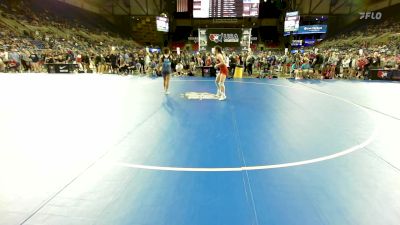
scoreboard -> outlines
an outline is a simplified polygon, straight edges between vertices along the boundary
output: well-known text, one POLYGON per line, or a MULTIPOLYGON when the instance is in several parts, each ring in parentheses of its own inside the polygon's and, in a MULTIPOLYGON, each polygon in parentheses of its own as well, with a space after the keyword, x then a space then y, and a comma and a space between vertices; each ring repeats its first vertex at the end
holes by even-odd
POLYGON ((193 18, 224 18, 245 17, 257 17, 259 10, 259 0, 193 0, 193 18))

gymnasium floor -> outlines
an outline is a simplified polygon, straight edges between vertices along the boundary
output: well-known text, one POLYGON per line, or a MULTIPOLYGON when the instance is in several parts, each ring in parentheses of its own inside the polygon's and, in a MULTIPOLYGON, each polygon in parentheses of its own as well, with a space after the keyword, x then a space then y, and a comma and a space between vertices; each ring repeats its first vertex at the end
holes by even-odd
POLYGON ((400 83, 369 81, 326 81, 260 80, 256 79, 228 80, 226 84, 228 100, 222 102, 211 98, 216 89, 213 81, 207 78, 173 78, 171 82, 171 95, 165 96, 162 91, 162 79, 97 75, 0 74, 0 225, 248 225, 400 225, 400 83))

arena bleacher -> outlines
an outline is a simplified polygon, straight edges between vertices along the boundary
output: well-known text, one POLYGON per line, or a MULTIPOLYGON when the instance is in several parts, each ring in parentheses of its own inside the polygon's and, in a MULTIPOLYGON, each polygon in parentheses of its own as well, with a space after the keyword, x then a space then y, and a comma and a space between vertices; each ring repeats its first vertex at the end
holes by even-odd
MULTIPOLYGON (((132 34, 125 32, 124 25, 116 26, 100 15, 63 2, 47 0, 39 2, 38 1, 5 1, 0 6, 1 14, 0 23, 1 29, 0 38, 2 46, 1 58, 2 62, 1 72, 40 72, 47 71, 46 64, 58 63, 65 64, 73 63, 77 65, 75 72, 87 72, 127 74, 139 74, 142 70, 146 74, 153 74, 152 64, 158 64, 160 50, 150 53, 149 49, 159 49, 168 42, 162 35, 153 28, 149 29, 155 21, 155 17, 133 16, 132 34)), ((250 46, 253 52, 250 58, 251 64, 245 61, 249 56, 247 51, 238 52, 233 49, 226 49, 227 59, 231 59, 231 70, 238 65, 244 68, 244 76, 253 77, 280 77, 301 79, 310 78, 333 78, 358 79, 381 78, 374 75, 369 77, 369 69, 397 70, 399 66, 399 42, 400 24, 395 13, 395 7, 382 12, 386 15, 394 15, 386 17, 379 21, 356 21, 344 28, 340 32, 328 34, 323 40, 310 47, 303 47, 287 54, 282 50, 285 46, 284 40, 274 37, 269 40, 262 40, 256 41, 250 46), (316 55, 322 58, 322 62, 316 62, 316 55), (249 66, 254 69, 255 73, 249 74, 249 66), (308 63, 311 69, 301 69, 307 67, 308 63)), ((196 43, 187 45, 188 36, 197 35, 197 31, 187 25, 180 27, 179 21, 174 29, 181 35, 172 35, 170 44, 174 55, 173 67, 182 63, 184 70, 183 74, 203 74, 197 69, 206 66, 207 53, 203 52, 198 52, 196 43), (182 55, 177 54, 176 48, 182 49, 182 55)), ((268 38, 265 33, 277 32, 267 27, 254 28, 255 35, 264 39, 268 38)), ((185 14, 175 12, 178 19, 185 20, 185 14)), ((278 14, 277 6, 269 15, 278 14)), ((212 64, 215 59, 211 56, 212 64)))

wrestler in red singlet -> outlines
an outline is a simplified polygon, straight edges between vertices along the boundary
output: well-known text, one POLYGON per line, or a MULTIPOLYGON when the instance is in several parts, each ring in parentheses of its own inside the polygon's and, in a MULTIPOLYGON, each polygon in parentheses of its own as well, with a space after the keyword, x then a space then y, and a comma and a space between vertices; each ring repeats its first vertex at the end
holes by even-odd
POLYGON ((224 61, 224 58, 222 54, 222 48, 219 46, 215 46, 216 58, 217 58, 215 68, 221 69, 219 75, 216 76, 216 78, 215 82, 218 90, 217 93, 218 100, 220 100, 222 101, 226 99, 225 91, 225 87, 224 83, 227 76, 229 72, 227 66, 224 61))
MULTIPOLYGON (((222 75, 223 75, 227 76, 229 72, 228 68, 227 68, 226 64, 223 64, 219 65, 219 67, 221 76, 222 75)), ((218 58, 217 60, 217 64, 221 64, 220 63, 220 61, 218 58)))

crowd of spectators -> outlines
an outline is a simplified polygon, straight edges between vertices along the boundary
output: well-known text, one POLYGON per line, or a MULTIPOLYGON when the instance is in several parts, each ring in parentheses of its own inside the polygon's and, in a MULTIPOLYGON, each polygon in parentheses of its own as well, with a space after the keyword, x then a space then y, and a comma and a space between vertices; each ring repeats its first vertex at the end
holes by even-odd
MULTIPOLYGON (((76 65, 77 72, 93 73, 139 74, 158 75, 160 53, 140 46, 130 39, 97 27, 87 27, 78 21, 62 19, 46 11, 42 12, 36 12, 30 9, 25 1, 19 1, 18 5, 0 4, 0 72, 46 72, 46 64, 64 63, 76 65)), ((239 66, 243 68, 246 75, 258 78, 280 76, 292 77, 297 79, 310 78, 321 78, 325 79, 340 78, 356 79, 361 78, 368 78, 370 69, 384 68, 391 70, 398 70, 400 63, 400 23, 388 20, 378 24, 372 24, 349 33, 340 35, 324 41, 317 47, 302 49, 295 53, 274 50, 247 52, 225 52, 226 62, 229 66, 230 76, 234 76, 235 68, 239 66)), ((215 59, 211 52, 198 52, 194 53, 183 51, 179 54, 173 50, 172 55, 172 66, 177 75, 194 75, 199 67, 213 67, 215 59)))
POLYGON ((260 76, 273 75, 274 73, 285 74, 292 78, 301 79, 311 78, 318 79, 335 79, 339 78, 350 79, 369 79, 371 69, 399 70, 400 60, 400 56, 390 52, 382 52, 377 49, 372 50, 348 49, 344 50, 334 49, 315 49, 305 50, 305 53, 285 54, 262 54, 259 60, 257 60, 257 65, 262 67, 260 74, 260 76))
POLYGON ((82 71, 88 71, 92 70, 96 56, 102 55, 109 58, 114 54, 121 50, 134 52, 139 46, 136 42, 117 33, 111 32, 100 27, 104 24, 99 23, 97 27, 85 27, 81 22, 62 18, 55 15, 48 11, 38 12, 32 11, 28 4, 29 1, 15 1, 16 4, 12 4, 0 3, 0 72, 40 72, 45 71, 45 63, 78 63, 81 67, 82 71))
POLYGON ((281 74, 285 74, 297 79, 310 78, 332 79, 336 78, 357 79, 370 79, 372 70, 382 69, 387 70, 400 70, 400 22, 389 18, 388 20, 365 24, 347 33, 341 34, 323 41, 317 46, 312 48, 298 49, 295 53, 274 52, 260 52, 257 57, 256 64, 260 69, 260 77, 276 73, 281 74))

